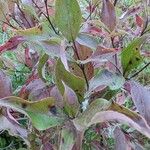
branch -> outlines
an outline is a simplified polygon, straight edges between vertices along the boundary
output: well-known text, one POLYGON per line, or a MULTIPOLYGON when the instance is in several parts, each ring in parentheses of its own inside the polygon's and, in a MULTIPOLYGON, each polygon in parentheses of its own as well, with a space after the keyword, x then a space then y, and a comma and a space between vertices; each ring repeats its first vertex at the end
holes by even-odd
MULTIPOLYGON (((81 69, 86 82, 87 87, 87 91, 89 89, 89 85, 87 77, 85 71, 85 66, 83 64, 79 64, 80 69, 81 69)), ((80 59, 77 49, 75 42, 74 40, 73 42, 73 48, 78 60, 80 60, 80 59)))
POLYGON ((142 68, 137 72, 131 76, 128 80, 129 80, 136 76, 146 68, 150 65, 150 62, 148 63, 142 68))
POLYGON ((46 10, 47 16, 45 16, 47 19, 50 25, 55 33, 56 34, 58 35, 58 33, 52 23, 49 17, 48 9, 48 5, 47 0, 44 0, 46 10))
POLYGON ((25 20, 31 29, 31 27, 32 27, 26 17, 24 13, 20 7, 18 3, 16 3, 19 10, 22 14, 25 20))

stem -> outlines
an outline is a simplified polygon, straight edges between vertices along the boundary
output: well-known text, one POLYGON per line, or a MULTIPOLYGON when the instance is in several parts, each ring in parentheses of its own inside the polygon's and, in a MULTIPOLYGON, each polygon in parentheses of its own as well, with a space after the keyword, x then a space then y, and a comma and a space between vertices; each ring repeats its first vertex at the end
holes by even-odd
POLYGON ((23 29, 23 27, 21 23, 22 22, 19 22, 16 18, 14 14, 10 16, 12 17, 12 18, 19 26, 20 27, 23 29))
POLYGON ((3 21, 1 22, 5 24, 6 24, 12 28, 16 30, 18 30, 18 28, 17 28, 11 24, 7 22, 3 21))
MULTIPOLYGON (((87 91, 89 89, 89 85, 87 77, 85 71, 85 66, 82 64, 79 65, 79 66, 82 71, 84 77, 86 82, 87 87, 87 91)), ((80 59, 77 49, 75 42, 73 40, 74 51, 76 55, 78 60, 80 60, 80 59)))
POLYGON ((45 4, 46 11, 47 15, 45 16, 47 19, 50 25, 55 33, 56 34, 58 35, 58 33, 52 23, 49 17, 48 9, 48 5, 47 0, 44 0, 45 4))
POLYGON ((136 76, 146 68, 150 65, 150 62, 148 63, 142 68, 137 72, 130 77, 129 80, 136 76))
POLYGON ((16 27, 12 25, 7 17, 3 11, 2 12, 2 13, 6 20, 6 23, 5 21, 1 21, 5 24, 6 24, 11 27, 17 30, 17 27, 16 27))
POLYGON ((114 6, 116 6, 116 5, 118 1, 119 0, 114 0, 114 6))
MULTIPOLYGON (((118 67, 117 58, 117 54, 114 55, 116 70, 118 68, 117 65, 118 67)), ((111 36, 111 40, 113 48, 115 48, 114 42, 114 38, 112 37, 111 36)))
POLYGON ((16 3, 19 10, 22 14, 25 20, 30 28, 32 27, 26 17, 24 13, 20 7, 19 4, 16 3))

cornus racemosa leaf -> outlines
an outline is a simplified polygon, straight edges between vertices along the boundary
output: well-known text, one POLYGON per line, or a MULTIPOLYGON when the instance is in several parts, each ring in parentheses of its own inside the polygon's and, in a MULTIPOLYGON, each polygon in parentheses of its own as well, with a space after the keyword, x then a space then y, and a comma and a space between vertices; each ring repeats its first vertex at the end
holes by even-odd
POLYGON ((130 87, 131 96, 136 107, 140 114, 145 118, 149 125, 150 125, 150 120, 149 115, 150 109, 149 105, 150 107, 150 100, 149 102, 150 96, 150 90, 147 88, 134 81, 131 81, 130 83, 129 81, 130 87))
POLYGON ((0 130, 8 130, 9 134, 13 136, 17 136, 21 138, 25 141, 27 145, 30 145, 29 141, 27 140, 28 134, 27 130, 24 128, 18 125, 12 123, 4 116, 0 115, 0 119, 1 125, 0 126, 0 130))
POLYGON ((103 0, 102 12, 101 13, 102 22, 107 26, 110 31, 113 31, 115 29, 116 25, 116 18, 115 9, 114 5, 109 1, 111 0, 103 0))
POLYGON ((126 137, 123 131, 118 127, 116 127, 114 131, 115 146, 115 150, 126 150, 129 149, 127 150, 131 149, 130 143, 128 139, 126 137))
POLYGON ((41 79, 45 82, 46 82, 45 71, 45 65, 49 58, 49 55, 45 54, 40 58, 38 65, 38 74, 41 79))
POLYGON ((12 94, 12 86, 10 78, 2 71, 0 71, 0 98, 7 97, 7 96, 11 96, 12 94))
POLYGON ((59 148, 59 150, 72 150, 73 147, 75 143, 76 138, 75 140, 76 137, 75 134, 75 131, 72 129, 68 127, 64 127, 61 132, 61 140, 59 148))
POLYGON ((80 131, 84 131, 89 127, 94 124, 102 122, 111 121, 117 121, 121 123, 125 123, 136 129, 143 134, 148 137, 150 137, 150 128, 143 117, 132 111, 128 109, 113 102, 108 101, 104 99, 98 99, 94 101, 89 105, 89 106, 80 116, 73 120, 75 127, 80 131))
POLYGON ((121 56, 121 60, 123 71, 124 76, 127 77, 132 70, 137 68, 138 66, 142 61, 143 60, 141 55, 140 54, 140 48, 143 43, 146 39, 148 37, 144 36, 142 37, 137 38, 130 43, 127 47, 122 50, 121 56))
POLYGON ((105 86, 109 86, 111 90, 116 90, 121 88, 125 82, 125 80, 121 74, 117 73, 113 73, 107 70, 102 70, 98 73, 96 74, 98 75, 94 75, 96 76, 92 78, 89 82, 89 91, 91 91, 95 89, 100 86, 105 85, 105 86))
POLYGON ((77 96, 73 90, 66 85, 65 84, 64 82, 63 84, 65 88, 65 91, 63 96, 64 106, 64 110, 69 117, 72 118, 76 117, 77 113, 79 112, 80 104, 79 104, 77 96))
POLYGON ((15 36, 11 38, 6 42, 6 43, 0 46, 0 53, 10 50, 16 49, 19 44, 25 41, 24 37, 20 36, 15 36))
POLYGON ((96 51, 93 52, 91 56, 84 60, 80 61, 82 64, 85 64, 89 62, 106 62, 110 59, 116 54, 118 53, 118 49, 112 48, 108 48, 101 46, 97 46, 96 51))
POLYGON ((79 33, 79 34, 76 40, 79 44, 83 45, 95 50, 97 47, 99 43, 97 39, 93 36, 89 34, 79 33))
POLYGON ((62 95, 64 94, 64 90, 65 92, 64 86, 62 82, 63 82, 75 92, 77 96, 79 101, 82 102, 83 100, 85 88, 85 81, 84 79, 77 76, 76 76, 70 72, 66 70, 63 64, 60 59, 58 59, 55 70, 56 82, 58 88, 62 95))
POLYGON ((61 32, 67 39, 67 40, 71 41, 75 40, 78 34, 80 28, 81 22, 81 11, 78 3, 77 0, 56 0, 55 5, 56 12, 55 13, 55 21, 57 26, 61 32))
POLYGON ((1 99, 0 100, 0 106, 7 107, 17 111, 26 115, 30 118, 33 126, 39 130, 45 130, 51 127, 53 127, 58 126, 63 124, 64 120, 64 118, 53 115, 53 113, 51 113, 51 111, 55 106, 55 102, 54 98, 48 97, 50 98, 43 99, 39 101, 33 102, 27 101, 21 98, 17 97, 6 97, 1 99))

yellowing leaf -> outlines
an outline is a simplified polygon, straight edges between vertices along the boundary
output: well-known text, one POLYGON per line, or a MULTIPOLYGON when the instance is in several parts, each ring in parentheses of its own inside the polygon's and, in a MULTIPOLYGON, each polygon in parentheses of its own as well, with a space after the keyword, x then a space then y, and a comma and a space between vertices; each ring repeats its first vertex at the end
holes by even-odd
POLYGON ((39 130, 45 130, 51 127, 57 126, 62 124, 64 122, 64 118, 57 117, 51 113, 52 108, 56 107, 55 106, 55 100, 52 98, 51 97, 34 102, 27 101, 23 99, 18 97, 13 97, 13 96, 11 97, 6 97, 2 99, 0 99, 0 106, 7 107, 13 109, 26 115, 30 118, 33 125, 33 126, 39 130))
POLYGON ((15 33, 18 35, 23 36, 34 36, 43 34, 43 29, 42 25, 39 25, 34 27, 26 29, 22 30, 24 29, 16 30, 15 29, 15 33))

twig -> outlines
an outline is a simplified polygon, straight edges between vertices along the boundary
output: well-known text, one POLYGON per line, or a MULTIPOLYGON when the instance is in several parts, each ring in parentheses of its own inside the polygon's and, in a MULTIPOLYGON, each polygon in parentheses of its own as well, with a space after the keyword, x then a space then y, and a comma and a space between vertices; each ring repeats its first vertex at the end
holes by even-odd
MULTIPOLYGON (((116 69, 118 65, 117 59, 117 54, 114 55, 115 63, 116 69)), ((111 40, 113 48, 115 48, 114 42, 114 38, 112 37, 111 36, 111 40)))
POLYGON ((119 0, 114 0, 114 6, 116 6, 116 5, 118 1, 119 0))
MULTIPOLYGON (((89 89, 89 85, 87 77, 85 71, 85 66, 83 64, 79 64, 80 69, 81 69, 86 82, 87 87, 87 91, 89 89)), ((76 55, 78 60, 80 60, 80 59, 77 49, 75 42, 73 40, 74 51, 76 55)))
POLYGON ((16 18, 14 14, 10 16, 12 17, 12 18, 19 26, 20 27, 23 29, 24 28, 21 23, 22 22, 19 22, 16 18))
POLYGON ((19 29, 14 26, 9 22, 2 21, 2 23, 6 24, 12 28, 17 30, 19 29))
POLYGON ((148 63, 142 68, 137 72, 131 76, 128 80, 129 80, 134 77, 136 76, 146 68, 150 65, 150 62, 148 63))
POLYGON ((47 0, 44 0, 45 4, 45 5, 47 16, 45 16, 47 19, 50 25, 55 33, 56 34, 58 35, 58 33, 52 23, 49 17, 48 9, 48 5, 47 0))
POLYGON ((16 3, 19 10, 22 14, 23 16, 30 28, 32 27, 26 17, 24 13, 20 7, 18 3, 16 3))
POLYGON ((13 26, 8 19, 4 12, 2 10, 2 13, 5 18, 5 20, 8 22, 2 21, 5 25, 6 24, 11 27, 15 29, 17 29, 17 27, 13 26))

